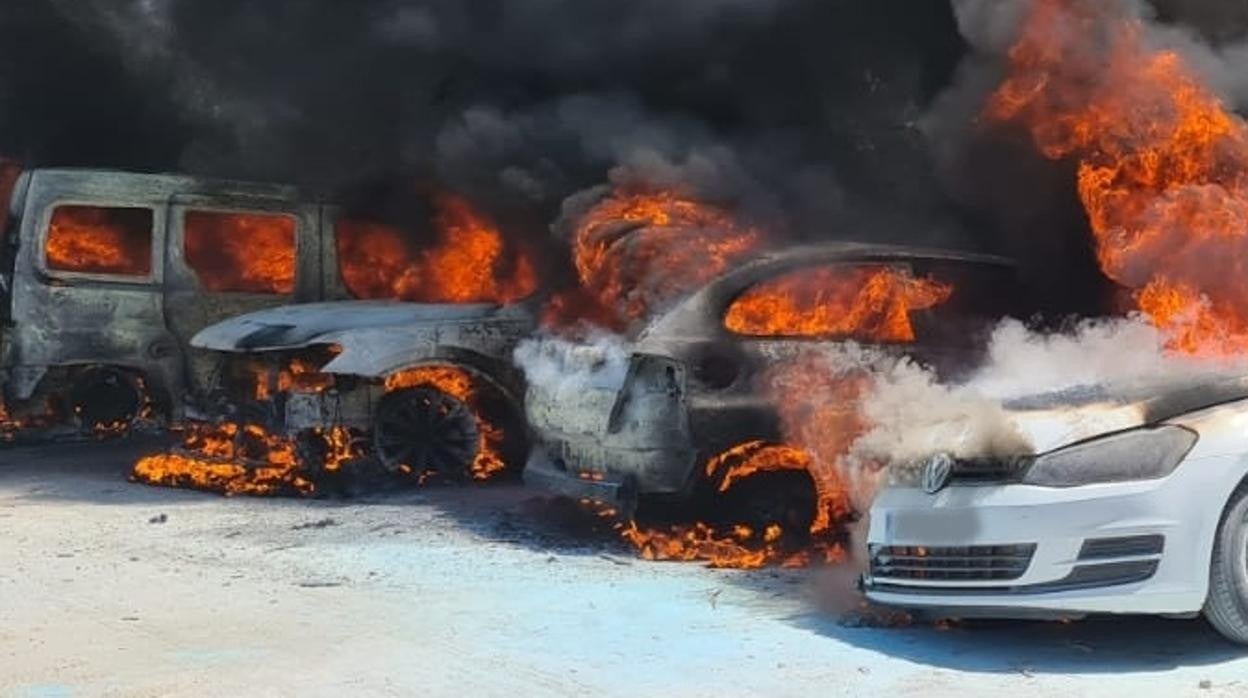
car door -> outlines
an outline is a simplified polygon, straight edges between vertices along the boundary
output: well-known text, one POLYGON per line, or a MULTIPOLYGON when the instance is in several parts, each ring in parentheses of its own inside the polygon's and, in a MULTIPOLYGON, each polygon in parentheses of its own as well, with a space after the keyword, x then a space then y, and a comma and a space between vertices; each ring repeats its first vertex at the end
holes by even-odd
POLYGON ((165 340, 160 287, 165 276, 160 253, 164 237, 164 205, 139 193, 120 191, 64 191, 51 187, 35 187, 21 225, 21 241, 14 280, 11 345, 6 348, 11 371, 9 389, 13 398, 29 398, 45 369, 52 366, 95 364, 143 367, 151 347, 165 340))
MULTIPOLYGON (((798 364, 814 352, 820 361, 835 351, 853 352, 850 345, 868 346, 885 353, 902 353, 913 349, 914 331, 909 315, 913 307, 940 302, 944 288, 934 280, 915 278, 908 261, 818 259, 786 260, 783 264, 755 269, 717 289, 707 309, 716 328, 701 340, 683 347, 688 377, 688 399, 692 428, 707 452, 714 453, 748 438, 774 439, 780 432, 775 391, 777 380, 788 384, 796 377, 794 400, 808 390, 819 390, 827 365, 803 367, 798 364), (803 375, 811 380, 800 385, 803 375)), ((850 372, 856 364, 846 360, 844 368, 850 372)))
POLYGON ((321 248, 318 207, 284 199, 182 195, 173 198, 168 210, 168 240, 166 248, 165 320, 177 345, 165 348, 188 356, 192 385, 202 386, 211 368, 204 354, 189 350, 189 340, 203 327, 247 312, 286 304, 319 300, 321 296, 321 248))

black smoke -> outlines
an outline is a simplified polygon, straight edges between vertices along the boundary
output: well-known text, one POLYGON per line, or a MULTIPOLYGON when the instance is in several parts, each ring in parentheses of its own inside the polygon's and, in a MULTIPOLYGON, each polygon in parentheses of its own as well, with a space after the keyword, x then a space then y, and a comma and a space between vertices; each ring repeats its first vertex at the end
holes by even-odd
MULTIPOLYGON (((604 183, 673 186, 733 207, 785 237, 874 240, 957 246, 1015 254, 1057 295, 1086 296, 1066 279, 1095 277, 1085 224, 1063 165, 1043 161, 1003 134, 965 137, 976 111, 965 82, 983 56, 967 19, 991 0, 786 0, 263 0, 16 0, 0 6, 0 150, 32 166, 88 165, 294 182, 319 195, 401 209, 411 181, 456 190, 491 212, 510 233, 528 240, 550 240, 549 228, 566 197, 604 183)), ((1164 21, 1191 19, 1231 33, 1226 3, 1158 0, 1164 21)))
POLYGON ((915 124, 930 100, 948 82, 964 48, 946 0, 698 0, 544 0, 533 2, 498 0, 25 0, 0 7, 0 147, 34 165, 101 165, 296 182, 318 193, 336 193, 393 175, 418 178, 462 191, 517 225, 545 228, 566 196, 607 181, 674 185, 741 208, 797 236, 956 242, 962 239, 934 180, 925 144, 915 124))
MULTIPOLYGON (((980 241, 995 251, 1020 260, 1024 274, 1046 310, 1089 315, 1134 308, 1127 292, 1100 274, 1088 219, 1076 192, 1076 163, 1051 161, 1038 152, 1029 133, 1017 125, 990 125, 977 118, 986 100, 1006 75, 1009 49, 1033 0, 950 0, 968 48, 950 84, 934 100, 921 121, 944 193, 958 205, 967 229, 988 235, 980 241)), ((1153 42, 1177 50, 1208 85, 1242 110, 1248 103, 1248 49, 1248 11, 1242 4, 1205 0, 1061 0, 1070 5, 1114 6, 1114 11, 1140 19, 1153 42)))

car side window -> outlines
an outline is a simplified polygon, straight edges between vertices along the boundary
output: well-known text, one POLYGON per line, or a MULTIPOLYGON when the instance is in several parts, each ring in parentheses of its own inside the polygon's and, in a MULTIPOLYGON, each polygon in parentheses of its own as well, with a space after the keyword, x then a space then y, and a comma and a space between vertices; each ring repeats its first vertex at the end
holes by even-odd
POLYGON ((724 315, 724 326, 732 333, 755 337, 842 339, 881 343, 907 343, 916 340, 910 313, 945 302, 953 289, 935 278, 915 276, 905 265, 870 263, 866 264, 832 264, 799 268, 759 282, 748 288, 730 303, 724 315))
POLYGON ((957 260, 937 260, 915 264, 916 273, 938 278, 949 285, 951 292, 945 302, 914 314, 912 320, 920 342, 953 346, 969 343, 975 344, 983 337, 977 337, 993 327, 1004 317, 1011 315, 1023 317, 1027 316, 1024 294, 1012 269, 1004 266, 957 260))
POLYGON ((153 209, 136 207, 120 207, 76 204, 58 206, 53 210, 46 236, 45 251, 46 266, 51 270, 67 272, 124 276, 144 278, 152 273, 153 209))
POLYGON ((379 299, 402 298, 406 288, 415 286, 421 279, 409 277, 413 271, 412 254, 404 242, 405 236, 398 228, 378 222, 340 218, 335 225, 335 239, 340 277, 347 291, 356 299, 379 299))
POLYGON ((291 294, 295 288, 296 262, 296 220, 291 214, 189 210, 184 215, 183 226, 186 262, 205 289, 214 292, 238 292, 272 294, 291 294))

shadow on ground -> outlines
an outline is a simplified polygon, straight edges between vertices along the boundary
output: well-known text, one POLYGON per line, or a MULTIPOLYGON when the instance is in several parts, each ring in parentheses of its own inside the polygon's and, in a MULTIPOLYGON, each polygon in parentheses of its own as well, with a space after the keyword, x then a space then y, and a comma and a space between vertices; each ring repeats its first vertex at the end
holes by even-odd
POLYGON ((908 620, 903 614, 871 605, 853 588, 854 571, 846 569, 780 570, 732 577, 732 583, 772 597, 787 596, 800 610, 787 616, 784 620, 816 635, 895 658, 944 669, 982 673, 1059 674, 1108 674, 1126 672, 1156 672, 1182 667, 1208 666, 1248 658, 1248 648, 1238 647, 1225 640, 1202 619, 1173 619, 1145 616, 1096 616, 1076 621, 979 620, 929 622, 908 620))
POLYGON ((1162 671, 1182 667, 1206 666, 1244 658, 1246 652, 1221 638, 1202 619, 1176 620, 1147 617, 1099 617, 1066 623, 1030 621, 981 621, 954 623, 944 627, 926 625, 903 628, 850 628, 825 615, 811 613, 793 617, 791 621, 820 635, 894 657, 941 668, 980 673, 1095 674, 1162 671))
MULTIPOLYGON (((478 484, 433 484, 422 487, 391 487, 349 496, 286 497, 237 497, 241 502, 276 507, 304 507, 313 515, 327 515, 352 507, 380 505, 421 505, 485 540, 517 545, 542 552, 578 555, 617 555, 631 557, 631 550, 621 542, 610 521, 593 514, 572 501, 539 495, 515 482, 493 482, 478 484)), ((0 447, 0 498, 76 501, 113 505, 133 505, 151 508, 169 508, 223 497, 216 493, 130 482, 130 468, 139 457, 165 449, 170 440, 156 436, 137 436, 124 439, 0 447)))

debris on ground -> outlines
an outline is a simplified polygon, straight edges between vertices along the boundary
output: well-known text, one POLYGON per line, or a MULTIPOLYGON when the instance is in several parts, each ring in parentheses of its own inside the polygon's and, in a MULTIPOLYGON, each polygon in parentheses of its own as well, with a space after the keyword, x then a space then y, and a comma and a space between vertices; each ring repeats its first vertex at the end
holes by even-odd
POLYGON ((339 525, 339 522, 332 518, 328 517, 309 522, 297 524, 291 527, 292 530, 319 529, 339 525))

